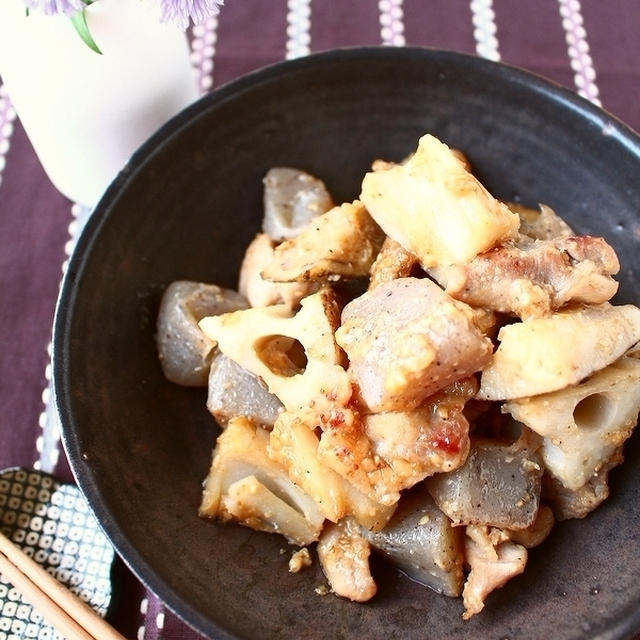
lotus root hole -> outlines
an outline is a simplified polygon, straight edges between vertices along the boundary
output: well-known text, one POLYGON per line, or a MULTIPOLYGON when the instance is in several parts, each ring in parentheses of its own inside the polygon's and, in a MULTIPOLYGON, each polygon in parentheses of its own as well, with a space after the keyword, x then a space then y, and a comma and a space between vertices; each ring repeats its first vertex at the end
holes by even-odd
POLYGON ((573 417, 576 424, 579 428, 588 429, 600 428, 606 425, 610 420, 614 409, 611 402, 607 396, 601 393, 594 393, 583 398, 575 407, 573 413, 573 417))
POLYGON ((265 336, 256 343, 255 350, 257 355, 260 359, 269 369, 273 373, 280 376, 289 377, 304 373, 307 365, 307 359, 303 345, 297 339, 282 335, 273 335, 269 336, 265 336))

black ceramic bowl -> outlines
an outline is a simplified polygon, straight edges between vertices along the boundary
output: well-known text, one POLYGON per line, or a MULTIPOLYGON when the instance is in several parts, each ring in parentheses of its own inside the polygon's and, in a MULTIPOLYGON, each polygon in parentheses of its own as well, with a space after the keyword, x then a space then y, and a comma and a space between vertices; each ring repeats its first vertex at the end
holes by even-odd
POLYGON ((234 287, 243 250, 261 224, 262 175, 273 165, 300 167, 324 179, 337 202, 357 197, 361 178, 374 158, 400 159, 413 150, 419 136, 428 131, 466 152, 482 181, 496 196, 533 205, 540 201, 550 204, 580 232, 607 236, 622 260, 618 301, 639 303, 640 197, 640 141, 629 129, 575 95, 520 70, 459 54, 419 49, 373 48, 330 52, 272 66, 225 85, 180 114, 140 149, 106 193, 89 222, 69 266, 57 311, 54 346, 54 382, 66 449, 79 484, 116 549, 142 580, 188 623, 211 638, 313 639, 572 638, 628 638, 640 627, 640 448, 637 436, 626 444, 627 461, 612 474, 612 497, 586 520, 559 524, 549 540, 531 553, 526 573, 489 597, 485 612, 463 623, 461 601, 443 598, 376 563, 379 593, 369 604, 360 605, 313 592, 324 581, 317 563, 304 573, 289 575, 282 538, 200 520, 196 512, 217 429, 204 407, 204 393, 168 384, 160 372, 154 341, 155 318, 162 290, 174 279, 194 279, 234 287))

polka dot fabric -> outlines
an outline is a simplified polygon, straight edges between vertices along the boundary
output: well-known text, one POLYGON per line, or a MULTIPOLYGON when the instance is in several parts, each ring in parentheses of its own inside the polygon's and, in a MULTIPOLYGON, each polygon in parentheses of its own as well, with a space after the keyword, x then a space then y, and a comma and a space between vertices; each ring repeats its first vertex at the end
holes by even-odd
MULTIPOLYGON (((83 497, 76 487, 58 482, 48 474, 20 469, 12 469, 0 472, 0 530, 29 556, 96 610, 101 616, 106 614, 112 596, 111 569, 114 559, 114 551, 89 510, 83 497)), ((19 593, 4 577, 0 576, 0 640, 64 640, 29 604, 23 601, 19 593)))

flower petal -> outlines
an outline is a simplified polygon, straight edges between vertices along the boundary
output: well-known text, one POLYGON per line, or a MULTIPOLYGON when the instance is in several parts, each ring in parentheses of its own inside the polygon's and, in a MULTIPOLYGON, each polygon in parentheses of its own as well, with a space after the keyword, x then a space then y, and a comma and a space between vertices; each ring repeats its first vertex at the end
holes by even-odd
POLYGON ((187 29, 190 19, 195 24, 200 24, 219 12, 219 8, 223 4, 223 0, 160 0, 161 8, 161 19, 165 22, 173 22, 183 29, 187 29))
POLYGON ((70 15, 83 9, 85 5, 81 0, 25 0, 25 3, 28 9, 40 12, 46 15, 58 14, 62 13, 63 14, 70 15))

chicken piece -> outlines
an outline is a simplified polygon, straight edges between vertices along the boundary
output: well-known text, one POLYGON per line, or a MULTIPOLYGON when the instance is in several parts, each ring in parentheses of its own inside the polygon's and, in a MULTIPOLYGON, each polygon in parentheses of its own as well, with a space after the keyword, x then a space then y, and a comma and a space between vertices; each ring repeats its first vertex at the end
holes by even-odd
POLYGON ((252 307, 262 307, 282 303, 293 309, 297 307, 301 299, 316 291, 318 287, 317 283, 309 282, 275 283, 262 278, 261 273, 266 266, 273 260, 275 243, 267 234, 257 234, 246 250, 240 270, 238 291, 246 297, 252 307))
POLYGON ((365 175, 360 198, 373 218, 388 236, 395 240, 407 251, 417 256, 425 269, 467 262, 479 254, 515 236, 519 225, 519 217, 504 204, 497 201, 465 167, 464 163, 444 144, 430 134, 420 139, 417 151, 406 163, 394 166, 385 171, 370 172, 365 175))
POLYGON ((370 499, 383 505, 395 505, 400 497, 400 491, 414 483, 413 479, 408 480, 396 473, 386 461, 375 454, 372 444, 365 432, 362 422, 358 413, 349 409, 341 408, 323 418, 321 425, 323 430, 317 452, 319 459, 349 482, 370 499))
POLYGON ((471 308, 473 313, 473 323, 481 333, 493 340, 496 336, 497 332, 501 326, 502 320, 496 313, 488 309, 482 308, 471 308))
POLYGON ((614 250, 601 238, 586 236, 575 236, 535 242, 522 235, 522 240, 517 243, 506 244, 479 255, 468 263, 433 270, 429 273, 443 286, 448 294, 471 305, 524 318, 543 316, 571 302, 596 304, 608 301, 617 292, 618 284, 611 276, 619 271, 619 263, 614 250))
POLYGON ((538 395, 558 390, 578 382, 615 361, 640 339, 640 309, 632 305, 612 306, 608 302, 597 306, 573 308, 557 312, 547 317, 530 319, 501 327, 498 336, 500 344, 488 366, 483 370, 478 398, 488 400, 508 400, 538 395))
POLYGON ((411 276, 419 265, 419 261, 417 257, 405 250, 400 244, 388 237, 386 237, 378 254, 370 270, 370 279, 368 289, 371 290, 383 284, 392 280, 411 276))
POLYGON ((282 533, 289 541, 302 546, 318 539, 324 520, 316 502, 290 479, 284 468, 267 455, 269 433, 245 418, 231 419, 226 429, 218 438, 210 471, 205 481, 203 495, 199 513, 204 517, 218 518, 224 521, 234 521, 257 530, 282 533))
POLYGON ((163 295, 158 313, 156 338, 159 357, 163 372, 166 378, 175 383, 185 386, 207 386, 210 365, 217 351, 215 341, 205 336, 198 326, 198 322, 205 316, 246 308, 248 304, 245 298, 237 292, 214 285, 188 281, 176 281, 169 285, 163 295))
POLYGON ((577 490, 585 484, 590 477, 596 474, 631 434, 640 413, 640 360, 625 356, 580 383, 555 392, 506 402, 502 409, 543 437, 541 452, 545 467, 570 490, 577 490))
POLYGON ((324 516, 335 523, 342 518, 351 515, 364 527, 377 530, 384 526, 395 510, 395 504, 384 505, 369 498, 325 463, 318 454, 319 438, 308 417, 312 411, 308 410, 304 413, 287 411, 280 415, 271 433, 268 449, 269 456, 285 468, 291 480, 315 500, 324 516))
POLYGON ((335 334, 336 341, 347 353, 349 360, 349 373, 356 386, 360 401, 371 412, 402 410, 409 411, 420 405, 426 398, 454 382, 467 377, 484 367, 491 358, 492 344, 474 324, 474 313, 468 306, 452 299, 434 283, 427 279, 401 278, 382 285, 347 304, 342 312, 342 324, 335 334))
POLYGON ((322 382, 323 386, 317 396, 309 400, 308 405, 285 411, 279 418, 277 426, 279 431, 286 425, 302 425, 310 431, 319 433, 319 441, 313 453, 322 465, 341 476, 351 486, 368 499, 380 505, 392 506, 399 500, 399 492, 407 486, 402 478, 381 458, 375 454, 371 443, 365 434, 360 415, 350 404, 351 388, 346 371, 339 367, 335 367, 322 382))
POLYGON ((333 204, 331 197, 322 181, 309 174, 297 169, 282 167, 276 167, 269 170, 264 178, 264 207, 263 230, 273 241, 278 242, 295 237, 309 224, 311 220, 332 208, 333 204))
POLYGON ((357 524, 348 518, 336 524, 328 524, 324 529, 317 546, 318 557, 324 573, 328 580, 333 592, 342 597, 358 602, 364 602, 371 599, 375 595, 377 588, 370 571, 369 565, 370 545, 362 535, 357 524))
POLYGON ((463 619, 468 620, 474 615, 483 610, 486 597, 494 590, 503 586, 512 578, 522 573, 526 564, 528 555, 527 550, 524 546, 509 541, 499 542, 495 547, 485 527, 469 526, 466 528, 465 551, 466 560, 471 568, 463 589, 463 601, 465 608, 463 619))
POLYGON ((542 485, 542 497, 552 508, 555 518, 559 521, 570 519, 580 519, 585 517, 600 505, 609 496, 608 475, 610 470, 623 462, 622 449, 617 449, 606 463, 581 487, 576 490, 569 489, 563 485, 561 481, 549 473, 544 473, 542 485))
POLYGON ((462 413, 464 402, 476 392, 475 379, 466 379, 429 398, 427 403, 414 411, 361 415, 350 406, 336 408, 328 414, 321 413, 315 421, 308 423, 322 430, 317 455, 327 465, 372 500, 383 505, 394 505, 400 497, 400 492, 411 487, 428 476, 438 472, 457 468, 464 462, 469 448, 468 423, 462 413))
POLYGON ((424 404, 412 411, 378 413, 364 416, 365 433, 372 444, 374 453, 387 462, 402 481, 403 488, 408 488, 434 473, 452 471, 465 463, 469 450, 469 425, 463 413, 466 401, 474 395, 477 388, 474 378, 468 378, 452 385, 428 398, 424 404))
MULTIPOLYGON (((413 466, 398 457, 391 465, 384 457, 377 454, 365 430, 362 417, 350 404, 350 393, 335 393, 345 383, 350 390, 347 373, 337 366, 323 381, 324 388, 332 388, 332 392, 320 394, 309 402, 308 406, 288 410, 279 416, 273 438, 279 437, 285 427, 291 431, 293 425, 300 425, 319 435, 319 440, 314 450, 314 454, 323 467, 336 473, 351 486, 369 500, 382 506, 394 506, 400 496, 400 491, 411 486, 440 467, 452 465, 456 459, 462 460, 468 425, 460 415, 449 421, 443 421, 432 435, 431 447, 447 448, 447 452, 435 453, 426 461, 416 459, 413 466), (344 379, 341 381, 332 380, 331 376, 344 379), (462 429, 463 433, 458 433, 457 429, 462 429), (452 453, 453 446, 457 450, 452 453)), ((460 401, 445 402, 443 397, 441 409, 444 413, 460 401)), ((290 471, 291 459, 280 459, 290 471)), ((315 497, 315 489, 302 484, 315 497)), ((319 502, 330 503, 325 495, 319 502)), ((331 519, 335 519, 330 511, 325 514, 331 519)), ((299 437, 309 439, 306 435, 300 433, 299 437)), ((423 449, 428 446, 426 442, 422 444, 423 449)))
POLYGON ((360 416, 351 406, 337 407, 328 414, 322 412, 311 426, 322 430, 317 456, 328 466, 339 474, 372 500, 384 505, 394 505, 398 500, 401 492, 436 472, 454 469, 464 462, 469 448, 468 423, 462 413, 466 400, 475 394, 477 387, 474 379, 466 379, 429 398, 426 404, 412 412, 393 412, 360 416))
POLYGON ((535 210, 517 203, 506 203, 511 210, 518 214, 520 219, 520 233, 535 240, 548 240, 576 235, 569 225, 559 216, 555 212, 552 208, 544 204, 539 204, 539 210, 535 210))
POLYGON ((214 358, 210 368, 207 400, 206 404, 207 408, 221 426, 225 426, 232 417, 243 416, 248 418, 257 424, 268 427, 272 426, 282 409, 282 404, 275 395, 271 394, 261 380, 219 352, 214 358))
POLYGON ((374 549, 379 551, 404 573, 417 582, 447 596, 454 597, 461 595, 464 578, 463 573, 464 544, 462 528, 453 526, 449 518, 437 507, 428 493, 421 487, 416 489, 403 496, 397 510, 388 524, 379 532, 362 531, 364 537, 370 542, 374 549))
POLYGON ((319 217, 296 237, 277 246, 274 251, 274 259, 262 270, 262 278, 276 282, 286 282, 359 277, 366 276, 383 243, 384 235, 359 201, 353 201, 334 208, 319 217))
POLYGON ((307 407, 311 401, 317 402, 319 396, 345 397, 347 402, 351 394, 351 386, 342 366, 344 356, 334 340, 334 332, 339 323, 339 309, 334 295, 330 289, 324 289, 301 300, 301 309, 296 313, 284 305, 248 309, 239 312, 204 318, 199 324, 205 335, 218 343, 221 352, 264 381, 269 391, 277 396, 286 408, 307 407), (301 356, 300 362, 296 356, 301 356))
POLYGON ((456 470, 431 476, 426 482, 429 491, 439 508, 456 524, 487 525, 500 528, 525 529, 535 521, 539 505, 543 469, 540 458, 535 451, 531 450, 528 437, 509 445, 502 445, 492 440, 477 440, 473 442, 465 464, 456 470))

